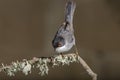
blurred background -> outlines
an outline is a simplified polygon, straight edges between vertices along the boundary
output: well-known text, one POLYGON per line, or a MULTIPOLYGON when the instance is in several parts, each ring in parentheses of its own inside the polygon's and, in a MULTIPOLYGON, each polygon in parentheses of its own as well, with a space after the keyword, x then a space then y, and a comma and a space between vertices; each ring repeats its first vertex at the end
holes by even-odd
MULTIPOLYGON (((0 0, 0 63, 10 64, 13 61, 19 60, 20 61, 23 59, 31 59, 32 57, 49 56, 53 55, 55 53, 51 44, 51 42, 57 30, 61 24, 64 20, 64 8, 67 0, 0 0)), ((79 53, 83 59, 87 62, 94 72, 98 74, 98 80, 120 80, 120 69, 119 71, 120 65, 120 1, 118 0, 75 0, 77 4, 77 5, 74 17, 74 26, 77 46, 79 50, 79 53)), ((33 70, 31 74, 27 76, 21 73, 22 72, 17 73, 15 77, 9 77, 5 74, 4 73, 0 73, 0 80, 34 80, 39 80, 43 79, 50 80, 56 79, 57 80, 91 80, 91 78, 83 68, 80 64, 74 63, 69 66, 67 66, 51 68, 48 76, 40 77, 42 76, 38 75, 38 70, 33 70)))

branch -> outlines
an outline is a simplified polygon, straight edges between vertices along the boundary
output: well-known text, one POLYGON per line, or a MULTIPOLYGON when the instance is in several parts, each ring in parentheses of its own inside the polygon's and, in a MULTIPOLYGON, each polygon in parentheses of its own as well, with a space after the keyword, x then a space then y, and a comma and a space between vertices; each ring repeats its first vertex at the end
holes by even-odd
POLYGON ((20 61, 13 62, 9 65, 6 65, 2 64, 2 66, 0 68, 0 72, 4 72, 8 75, 10 76, 14 76, 16 72, 21 71, 26 75, 29 75, 27 74, 31 73, 31 69, 34 68, 38 68, 39 70, 39 74, 42 76, 48 74, 49 68, 50 67, 52 67, 62 65, 69 65, 71 63, 75 62, 79 62, 81 63, 83 67, 93 79, 93 80, 97 80, 97 76, 90 68, 86 63, 78 54, 72 53, 70 54, 59 55, 48 57, 42 57, 38 58, 34 57, 33 59, 29 60, 24 59, 23 61, 19 62, 20 61))
POLYGON ((92 78, 92 80, 97 80, 97 74, 92 71, 92 70, 83 59, 79 56, 78 55, 79 61, 82 65, 83 67, 88 73, 92 78))

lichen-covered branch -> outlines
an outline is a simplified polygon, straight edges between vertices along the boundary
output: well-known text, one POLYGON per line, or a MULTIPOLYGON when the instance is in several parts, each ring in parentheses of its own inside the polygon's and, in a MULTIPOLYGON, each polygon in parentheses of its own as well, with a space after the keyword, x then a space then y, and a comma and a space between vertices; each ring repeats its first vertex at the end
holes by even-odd
POLYGON ((80 62, 84 68, 93 79, 93 80, 97 80, 97 76, 89 67, 85 62, 78 54, 72 53, 71 54, 57 55, 49 57, 42 57, 38 58, 34 57, 34 58, 30 60, 24 59, 23 61, 19 61, 13 62, 9 65, 6 65, 2 64, 2 66, 0 68, 0 72, 4 72, 8 75, 10 76, 14 76, 16 72, 20 71, 24 73, 25 75, 29 75, 27 74, 31 73, 31 69, 34 68, 38 68, 39 70, 39 74, 42 76, 48 74, 49 68, 50 67, 52 67, 62 65, 69 65, 71 63, 76 62, 80 62))
POLYGON ((25 60, 18 62, 20 61, 13 62, 9 65, 6 65, 2 64, 2 66, 0 68, 0 72, 4 72, 8 75, 10 76, 14 76, 16 72, 21 71, 26 75, 29 75, 27 74, 31 73, 31 69, 34 68, 38 68, 39 70, 39 74, 41 74, 41 76, 46 75, 44 74, 48 74, 49 69, 50 65, 52 67, 62 65, 69 65, 69 64, 74 62, 78 62, 78 55, 77 55, 73 53, 72 54, 58 55, 57 55, 50 57, 42 57, 38 58, 34 57, 34 58, 30 60, 24 59, 25 60))

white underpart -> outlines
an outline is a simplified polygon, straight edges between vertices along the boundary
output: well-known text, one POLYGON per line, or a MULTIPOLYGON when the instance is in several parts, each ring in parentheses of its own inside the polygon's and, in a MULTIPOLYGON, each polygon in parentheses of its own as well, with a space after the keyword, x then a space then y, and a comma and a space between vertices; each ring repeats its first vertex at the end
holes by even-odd
POLYGON ((57 53, 61 53, 69 51, 73 46, 73 43, 65 43, 67 44, 61 47, 56 48, 55 50, 57 53))

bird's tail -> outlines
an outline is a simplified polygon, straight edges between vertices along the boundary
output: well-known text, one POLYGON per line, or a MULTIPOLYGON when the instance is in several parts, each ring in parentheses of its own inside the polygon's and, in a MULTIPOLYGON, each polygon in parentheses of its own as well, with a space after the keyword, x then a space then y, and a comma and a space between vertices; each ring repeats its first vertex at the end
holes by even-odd
POLYGON ((73 19, 74 13, 76 6, 76 2, 75 4, 74 0, 68 0, 67 4, 66 4, 65 17, 65 21, 72 25, 73 23, 73 19))

